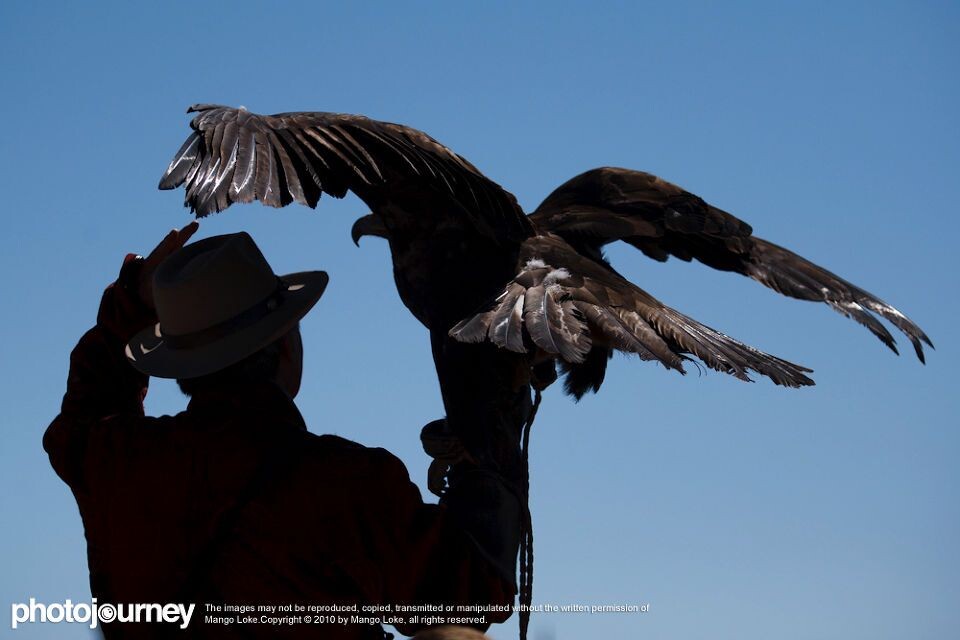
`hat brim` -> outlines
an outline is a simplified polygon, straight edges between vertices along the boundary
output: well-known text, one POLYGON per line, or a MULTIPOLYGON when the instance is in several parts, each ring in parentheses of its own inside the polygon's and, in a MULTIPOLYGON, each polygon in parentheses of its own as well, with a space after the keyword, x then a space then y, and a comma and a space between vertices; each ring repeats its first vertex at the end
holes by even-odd
POLYGON ((167 345, 161 333, 159 323, 140 332, 127 344, 126 355, 131 365, 141 372, 154 377, 185 379, 211 374, 238 362, 280 338, 294 327, 305 316, 321 297, 328 283, 328 275, 322 271, 309 271, 278 276, 287 289, 280 304, 253 325, 245 327, 207 344, 189 348, 174 349, 167 345))

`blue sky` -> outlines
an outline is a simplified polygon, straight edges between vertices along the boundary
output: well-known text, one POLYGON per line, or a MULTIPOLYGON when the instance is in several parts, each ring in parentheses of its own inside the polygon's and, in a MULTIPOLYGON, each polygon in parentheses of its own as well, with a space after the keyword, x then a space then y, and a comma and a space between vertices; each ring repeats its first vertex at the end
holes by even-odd
MULTIPOLYGON (((530 637, 943 639, 960 630, 960 496, 956 342, 960 141, 960 8, 954 3, 500 3, 4 3, 0 6, 0 123, 0 181, 5 201, 0 330, 3 519, 0 629, 19 637, 87 638, 83 627, 9 629, 9 604, 33 597, 51 602, 89 599, 82 528, 72 496, 50 469, 39 443, 63 393, 68 352, 94 318, 101 289, 114 278, 126 251, 148 251, 169 228, 187 223, 181 192, 157 192, 156 181, 187 132, 186 106, 197 101, 241 105, 260 112, 307 110, 354 112, 420 127, 468 158, 532 210, 553 187, 591 166, 616 165, 656 172, 750 222, 758 235, 792 248, 893 303, 922 325, 938 347, 924 368, 907 351, 898 359, 860 327, 821 306, 785 299, 745 279, 685 263, 656 264, 624 246, 609 250, 616 267, 669 305, 755 346, 815 369, 816 388, 785 391, 763 380, 747 385, 713 372, 682 377, 634 359, 615 358, 602 391, 576 405, 550 388, 532 436, 533 506, 536 530, 535 604, 651 604, 648 614, 535 614, 530 637)), ((330 288, 303 326, 307 365, 299 405, 311 429, 386 447, 401 457, 420 486, 428 463, 418 443, 419 427, 442 413, 426 335, 395 295, 386 244, 371 238, 354 248, 348 228, 366 207, 352 197, 324 200, 317 211, 241 206, 203 222, 199 237, 248 229, 278 272, 323 268, 331 274, 330 288)), ((153 413, 175 412, 185 403, 171 383, 156 383, 147 404, 153 413)), ((492 636, 516 637, 514 619, 492 636)))

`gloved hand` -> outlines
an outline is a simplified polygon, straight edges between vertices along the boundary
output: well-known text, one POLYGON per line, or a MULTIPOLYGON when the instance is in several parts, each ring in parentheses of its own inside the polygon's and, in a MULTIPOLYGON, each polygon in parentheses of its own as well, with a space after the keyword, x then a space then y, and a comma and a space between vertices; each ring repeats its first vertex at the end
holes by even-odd
POLYGON ((447 429, 446 420, 440 419, 427 424, 420 433, 425 452, 433 458, 428 475, 428 485, 431 491, 441 497, 440 504, 445 505, 485 557, 504 579, 515 586, 516 564, 525 506, 523 485, 509 481, 497 470, 479 466, 454 434, 447 429))
POLYGON ((447 475, 455 464, 466 461, 476 463, 466 450, 460 438, 449 430, 445 419, 439 419, 429 423, 422 428, 420 436, 423 450, 433 459, 428 469, 428 488, 431 492, 439 497, 443 496, 448 487, 447 475))

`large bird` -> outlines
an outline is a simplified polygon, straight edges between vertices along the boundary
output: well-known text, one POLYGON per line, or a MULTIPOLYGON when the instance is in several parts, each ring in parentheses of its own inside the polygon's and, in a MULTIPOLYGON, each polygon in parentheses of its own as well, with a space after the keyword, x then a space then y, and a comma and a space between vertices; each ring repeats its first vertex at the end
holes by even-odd
POLYGON ((677 186, 648 173, 616 168, 594 168, 559 186, 529 217, 520 210, 514 196, 479 172, 472 164, 421 131, 356 115, 302 112, 264 116, 219 105, 194 105, 191 133, 159 182, 161 190, 186 185, 185 204, 199 217, 223 210, 233 203, 258 201, 277 208, 296 202, 315 208, 323 192, 339 198, 351 190, 373 210, 354 225, 354 240, 365 234, 384 236, 389 241, 398 291, 405 305, 430 331, 447 413, 456 415, 464 395, 476 397, 477 385, 491 384, 483 367, 474 367, 481 351, 460 349, 455 344, 489 342, 505 353, 483 352, 495 367, 511 369, 511 388, 520 389, 527 380, 541 386, 552 382, 554 361, 561 367, 567 392, 577 398, 600 387, 612 351, 629 352, 681 372, 690 354, 710 367, 748 381, 750 369, 788 387, 811 385, 811 370, 758 351, 663 304, 620 275, 602 255, 602 246, 621 239, 661 262, 670 256, 747 276, 786 296, 822 302, 862 324, 895 352, 895 339, 877 317, 883 317, 907 335, 922 362, 922 342, 933 345, 921 329, 901 312, 871 294, 782 247, 753 236, 750 225, 677 186))
MULTIPOLYGON (((353 238, 374 234, 389 240, 398 294, 407 307, 429 330, 449 431, 462 437, 458 444, 487 464, 517 459, 516 433, 525 434, 519 467, 526 473, 526 441, 536 408, 530 397, 557 379, 556 364, 565 376, 565 390, 577 399, 601 387, 613 351, 632 353, 682 373, 684 361, 694 356, 710 367, 746 380, 751 370, 789 388, 811 385, 810 370, 747 346, 668 307, 620 275, 603 256, 602 246, 621 239, 661 262, 671 256, 748 276, 781 294, 824 303, 865 326, 895 352, 894 338, 876 316, 883 317, 907 335, 921 361, 927 336, 901 312, 871 294, 786 249, 753 236, 751 226, 677 186, 648 173, 616 168, 591 169, 560 186, 529 216, 521 211, 514 196, 480 173, 472 164, 419 130, 354 115, 304 112, 264 116, 219 105, 194 105, 191 133, 162 176, 160 189, 186 186, 185 204, 199 217, 256 200, 277 208, 296 202, 315 208, 323 192, 339 198, 351 190, 373 210, 354 224, 353 238)), ((530 605, 532 584, 532 532, 528 509, 521 549, 520 604, 530 605)), ((431 465, 431 490, 441 494, 444 465, 431 465)), ((446 432, 434 439, 432 455, 442 458, 446 432)), ((529 613, 520 612, 521 637, 525 637, 529 613)))

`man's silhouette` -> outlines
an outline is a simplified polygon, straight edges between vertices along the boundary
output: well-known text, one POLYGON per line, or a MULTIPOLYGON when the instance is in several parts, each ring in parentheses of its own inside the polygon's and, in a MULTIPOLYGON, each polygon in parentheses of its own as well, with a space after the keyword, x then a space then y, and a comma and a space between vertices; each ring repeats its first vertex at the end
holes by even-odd
MULTIPOLYGON (((313 615, 363 615, 363 605, 510 605, 515 591, 514 574, 520 523, 520 502, 493 472, 461 466, 442 506, 425 504, 402 463, 385 450, 368 448, 338 437, 309 434, 293 400, 299 390, 302 361, 299 321, 322 295, 328 276, 319 271, 276 276, 247 233, 214 237, 183 246, 197 228, 195 223, 169 234, 146 260, 128 256, 118 280, 105 291, 95 327, 86 333, 72 353, 67 389, 60 414, 47 429, 43 442, 55 470, 74 492, 85 527, 92 594, 101 603, 199 603, 186 633, 201 637, 270 637, 383 638, 380 624, 204 624, 204 618, 234 615, 205 605, 299 605, 315 609, 313 615), (174 416, 145 417, 142 409, 149 375, 177 379, 190 400, 187 410, 174 416)), ((176 625, 117 623, 104 626, 106 637, 164 637, 179 632, 176 625)), ((503 621, 509 613, 486 612, 486 621, 503 621)), ((418 625, 400 625, 401 632, 414 633, 418 625)))

